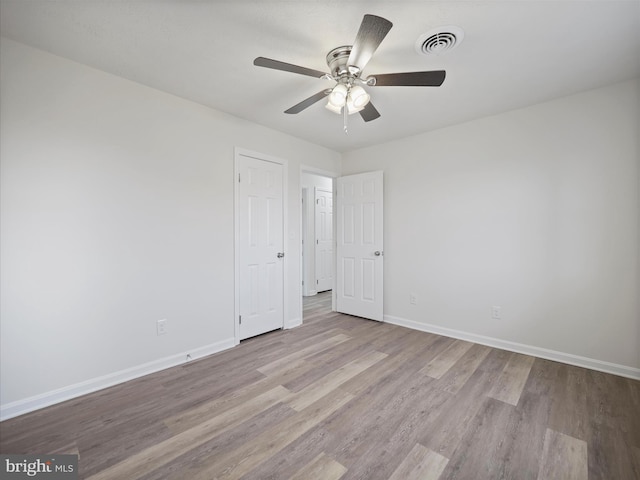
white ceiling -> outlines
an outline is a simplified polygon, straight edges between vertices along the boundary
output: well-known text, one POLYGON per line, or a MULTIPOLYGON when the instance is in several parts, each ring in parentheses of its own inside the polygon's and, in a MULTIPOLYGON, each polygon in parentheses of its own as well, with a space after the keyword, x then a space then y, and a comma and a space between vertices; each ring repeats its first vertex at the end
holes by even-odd
POLYGON ((408 1, 398 0, 376 1, 250 1, 240 0, 226 1, 0 0, 1 35, 9 38, 339 151, 346 151, 541 102, 569 94, 640 76, 640 0, 556 1, 408 1), (263 56, 327 72, 325 57, 331 48, 353 43, 364 13, 380 15, 395 24, 362 74, 445 69, 448 75, 442 87, 373 87, 368 89, 381 118, 365 124, 358 115, 349 117, 349 135, 342 133, 342 117, 328 111, 321 101, 297 115, 287 115, 282 112, 307 97, 333 84, 329 81, 253 66, 253 58, 263 56), (457 48, 441 56, 420 56, 413 47, 419 36, 434 27, 452 24, 465 30, 465 39, 457 48))

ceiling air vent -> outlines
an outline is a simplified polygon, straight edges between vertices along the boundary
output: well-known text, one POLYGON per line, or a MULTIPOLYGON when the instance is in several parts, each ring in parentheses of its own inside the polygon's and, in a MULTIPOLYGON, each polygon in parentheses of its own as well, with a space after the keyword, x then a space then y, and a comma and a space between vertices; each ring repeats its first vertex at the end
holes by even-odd
POLYGON ((418 53, 426 55, 438 55, 446 53, 453 49, 460 44, 464 37, 464 33, 461 28, 454 26, 446 26, 444 27, 438 27, 420 36, 416 42, 415 47, 418 53))

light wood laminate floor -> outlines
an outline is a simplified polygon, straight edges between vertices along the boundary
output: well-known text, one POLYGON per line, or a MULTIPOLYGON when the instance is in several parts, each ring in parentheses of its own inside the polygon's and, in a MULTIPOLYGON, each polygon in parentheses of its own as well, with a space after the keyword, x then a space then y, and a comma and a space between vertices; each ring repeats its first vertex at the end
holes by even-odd
POLYGON ((0 423, 0 453, 79 453, 80 478, 129 480, 134 479, 295 479, 299 480, 376 479, 411 480, 494 479, 640 480, 640 382, 462 341, 330 312, 330 292, 305 299, 305 321, 303 327, 270 333, 245 341, 231 350, 0 423))

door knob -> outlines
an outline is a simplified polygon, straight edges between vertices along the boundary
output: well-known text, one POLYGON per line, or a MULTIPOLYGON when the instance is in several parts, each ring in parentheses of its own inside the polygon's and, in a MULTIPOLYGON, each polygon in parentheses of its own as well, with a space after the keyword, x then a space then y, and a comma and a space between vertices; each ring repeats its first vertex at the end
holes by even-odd
POLYGON ((376 256, 381 256, 381 252, 379 251, 375 251, 374 254, 376 256))
POLYGON ((277 254, 277 258, 283 258, 285 254, 283 253, 285 252, 278 252, 277 254))

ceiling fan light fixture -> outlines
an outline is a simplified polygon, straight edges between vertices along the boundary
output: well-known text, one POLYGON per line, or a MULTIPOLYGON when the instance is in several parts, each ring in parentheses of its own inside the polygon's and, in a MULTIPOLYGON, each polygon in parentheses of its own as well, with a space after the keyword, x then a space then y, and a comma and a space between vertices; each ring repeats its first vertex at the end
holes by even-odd
POLYGON ((348 90, 346 85, 342 84, 339 84, 334 87, 332 91, 329 95, 328 103, 335 107, 340 107, 344 106, 347 100, 348 90))
POLYGON ((364 105, 359 107, 356 107, 353 102, 351 98, 349 97, 346 104, 347 112, 350 115, 359 112, 364 109, 364 105))
POLYGON ((334 105, 329 101, 325 106, 327 109, 337 114, 341 114, 342 112, 342 107, 339 107, 334 105))
POLYGON ((370 97, 364 89, 364 88, 358 85, 356 85, 350 88, 349 94, 349 98, 354 107, 360 109, 364 108, 370 100, 370 97))

